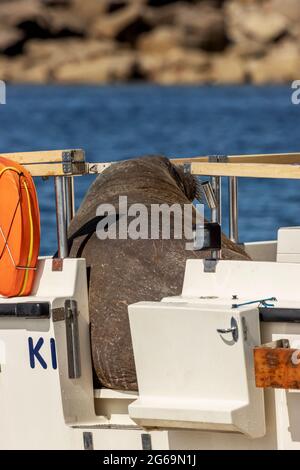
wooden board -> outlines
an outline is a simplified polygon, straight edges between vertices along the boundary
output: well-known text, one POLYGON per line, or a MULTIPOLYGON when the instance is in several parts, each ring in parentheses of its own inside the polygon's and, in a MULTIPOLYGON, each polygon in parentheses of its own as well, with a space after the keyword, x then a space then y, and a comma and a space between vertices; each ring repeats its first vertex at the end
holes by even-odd
POLYGON ((62 150, 38 151, 29 152, 7 153, 1 153, 0 156, 12 160, 21 164, 32 164, 57 163, 62 162, 64 153, 68 152, 72 152, 72 160, 77 162, 81 162, 85 161, 85 152, 81 149, 66 149, 62 150))
MULTIPOLYGON (((274 154, 242 155, 228 156, 227 163, 221 163, 209 162, 209 156, 173 159, 171 161, 176 165, 190 164, 191 174, 211 176, 231 176, 244 177, 267 178, 300 179, 300 153, 289 153, 285 154, 274 154)), ((56 150, 0 154, 4 157, 23 164, 33 176, 63 176, 67 174, 80 175, 89 173, 92 174, 100 174, 114 162, 100 163, 85 163, 85 155, 83 150, 78 149, 68 150, 56 150), (71 171, 67 173, 63 165, 64 155, 67 151, 72 153, 72 164, 71 171)))
POLYGON ((78 162, 80 163, 73 163, 71 172, 65 172, 62 164, 58 163, 50 164, 24 164, 24 167, 30 172, 33 177, 40 177, 63 176, 69 176, 67 175, 77 176, 87 174, 87 167, 85 163, 78 162))
POLYGON ((0 156, 21 164, 30 172, 32 176, 41 176, 45 177, 52 176, 56 176, 77 175, 86 174, 88 171, 85 161, 85 154, 83 150, 79 149, 68 149, 64 150, 42 151, 33 152, 11 153, 0 154, 0 156), (67 171, 65 156, 68 152, 69 156, 70 164, 67 171))
POLYGON ((288 165, 276 164, 252 163, 201 163, 197 162, 191 164, 191 173, 197 175, 224 176, 251 177, 257 178, 300 179, 300 165, 286 164, 288 165))
MULTIPOLYGON (((261 154, 239 155, 227 155, 227 163, 261 163, 288 164, 300 164, 300 153, 281 153, 279 154, 261 154)), ((176 165, 182 165, 188 163, 201 163, 210 162, 210 156, 195 156, 197 157, 179 158, 175 158, 170 160, 176 165)))
POLYGON ((300 389, 300 353, 298 349, 284 348, 273 348, 263 346, 254 348, 255 376, 256 386, 260 388, 267 388, 300 389))

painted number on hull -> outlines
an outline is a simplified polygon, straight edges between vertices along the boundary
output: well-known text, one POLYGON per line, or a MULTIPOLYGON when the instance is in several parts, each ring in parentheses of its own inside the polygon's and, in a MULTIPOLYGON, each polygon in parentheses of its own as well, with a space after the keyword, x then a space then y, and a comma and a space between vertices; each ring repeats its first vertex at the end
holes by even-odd
MULTIPOLYGON (((47 360, 45 358, 44 354, 46 346, 45 342, 43 337, 41 337, 37 340, 33 340, 33 338, 29 336, 28 340, 29 358, 30 366, 33 370, 38 364, 44 369, 48 368, 47 360)), ((49 343, 51 362, 52 367, 55 371, 57 368, 57 361, 55 341, 54 338, 50 338, 50 345, 49 343)))

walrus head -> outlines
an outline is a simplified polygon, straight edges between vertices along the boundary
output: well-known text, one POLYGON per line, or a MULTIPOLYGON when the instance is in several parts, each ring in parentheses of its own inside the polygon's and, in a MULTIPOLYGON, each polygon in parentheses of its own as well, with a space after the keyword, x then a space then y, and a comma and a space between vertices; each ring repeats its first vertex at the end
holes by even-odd
POLYGON ((158 160, 166 167, 170 175, 174 180, 177 185, 183 192, 190 202, 193 202, 195 198, 201 200, 201 186, 200 182, 197 177, 185 171, 183 166, 175 166, 167 157, 160 155, 148 155, 142 158, 148 158, 154 160, 152 161, 158 160))
POLYGON ((169 171, 187 197, 192 203, 194 199, 200 199, 201 195, 201 189, 199 180, 193 175, 189 173, 185 173, 184 168, 182 167, 177 167, 168 160, 168 162, 171 166, 169 171))

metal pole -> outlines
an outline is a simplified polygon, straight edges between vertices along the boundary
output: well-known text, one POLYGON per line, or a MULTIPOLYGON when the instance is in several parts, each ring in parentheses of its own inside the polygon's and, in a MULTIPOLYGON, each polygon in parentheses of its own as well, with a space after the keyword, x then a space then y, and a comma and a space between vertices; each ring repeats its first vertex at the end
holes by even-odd
POLYGON ((67 227, 66 213, 65 194, 65 188, 64 177, 58 176, 54 177, 55 187, 56 207, 57 229, 58 251, 58 258, 66 258, 68 255, 67 227))
POLYGON ((212 210, 212 222, 216 222, 220 224, 221 226, 222 222, 222 216, 221 195, 221 177, 217 176, 213 176, 215 177, 212 177, 212 187, 213 187, 217 203, 217 208, 212 210))
POLYGON ((237 177, 231 176, 228 181, 229 183, 229 237, 232 242, 238 243, 238 184, 237 177))
MULTIPOLYGON (((222 216, 221 195, 221 177, 217 176, 213 176, 215 177, 212 177, 212 186, 214 191, 217 204, 216 208, 212 209, 211 214, 212 223, 213 222, 215 222, 221 225, 222 220, 222 216)), ((213 250, 212 253, 212 258, 215 259, 220 259, 221 257, 221 250, 213 250)))
POLYGON ((65 187, 66 212, 66 217, 67 225, 68 227, 73 218, 75 213, 75 207, 74 186, 74 177, 64 177, 65 187))

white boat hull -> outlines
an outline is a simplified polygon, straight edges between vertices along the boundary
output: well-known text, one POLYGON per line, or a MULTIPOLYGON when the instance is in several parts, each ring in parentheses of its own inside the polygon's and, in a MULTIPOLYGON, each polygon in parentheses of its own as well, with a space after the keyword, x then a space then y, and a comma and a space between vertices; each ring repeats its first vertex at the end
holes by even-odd
MULTIPOLYGON (((24 318, 0 317, 0 448, 5 449, 143 449, 300 449, 300 392, 296 390, 267 389, 263 391, 266 428, 260 436, 254 438, 230 429, 219 432, 202 422, 201 430, 170 428, 157 413, 156 429, 144 428, 131 418, 127 408, 143 397, 145 390, 139 395, 132 393, 93 388, 85 260, 65 259, 62 271, 52 271, 52 259, 41 259, 34 294, 28 299, 0 299, 0 304, 19 302, 50 302, 52 314, 50 318, 24 318), (65 300, 70 299, 77 301, 81 370, 78 378, 70 378, 68 358, 70 354, 66 338, 66 321, 61 315, 65 300)), ((233 288, 243 298, 276 295, 279 305, 300 305, 300 292, 297 285, 300 275, 300 265, 287 263, 219 261, 215 273, 204 273, 202 261, 188 262, 182 298, 167 299, 154 304, 177 304, 189 302, 195 306, 203 301, 199 299, 199 287, 202 295, 218 296, 220 305, 229 301, 233 288)), ((261 322, 260 329, 262 344, 281 338, 289 339, 293 347, 300 347, 300 323, 286 323, 261 322)), ((138 375, 144 373, 138 367, 138 375)))

